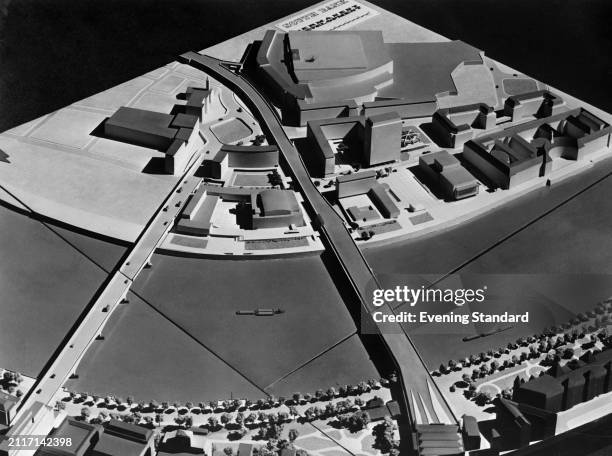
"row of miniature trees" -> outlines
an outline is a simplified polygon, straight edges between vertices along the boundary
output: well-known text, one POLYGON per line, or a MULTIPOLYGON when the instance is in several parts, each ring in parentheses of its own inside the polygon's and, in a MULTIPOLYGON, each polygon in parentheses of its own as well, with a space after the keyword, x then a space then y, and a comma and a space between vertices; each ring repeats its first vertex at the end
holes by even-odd
POLYGON ((166 401, 158 402, 154 400, 149 402, 135 402, 132 396, 128 396, 125 400, 119 396, 108 395, 103 397, 86 393, 69 392, 66 400, 76 403, 86 403, 90 398, 93 406, 108 408, 122 407, 143 413, 165 412, 171 409, 180 410, 187 412, 205 413, 226 411, 271 409, 283 405, 303 405, 310 403, 325 402, 338 397, 357 396, 388 385, 387 379, 372 380, 362 381, 355 385, 342 385, 337 388, 331 387, 326 390, 319 389, 313 394, 296 392, 289 398, 282 397, 276 398, 272 396, 255 401, 235 399, 231 400, 203 402, 196 404, 189 402, 182 404, 177 402, 171 403, 166 401))
MULTIPOLYGON (((212 414, 207 420, 207 426, 210 431, 217 431, 223 428, 234 431, 246 428, 280 425, 290 422, 297 418, 301 421, 308 422, 320 419, 346 415, 351 412, 362 413, 361 408, 366 404, 361 398, 357 398, 353 401, 348 398, 335 403, 329 402, 324 407, 312 406, 305 410, 301 415, 295 406, 289 406, 289 411, 273 412, 269 413, 264 411, 245 413, 240 411, 235 414, 224 412, 218 417, 212 414)), ((148 424, 154 423, 158 424, 163 421, 163 413, 157 412, 153 417, 134 411, 128 414, 121 414, 101 410, 96 417, 91 418, 91 408, 85 405, 81 410, 81 418, 87 421, 100 423, 110 419, 117 419, 138 424, 142 421, 148 424)), ((190 428, 193 424, 193 416, 189 414, 179 415, 174 418, 174 422, 179 425, 185 425, 190 428)), ((65 408, 65 403, 58 401, 55 409, 65 408)))
POLYGON ((550 349, 566 343, 573 343, 578 339, 582 339, 588 334, 601 330, 605 337, 607 337, 607 326, 612 320, 612 301, 608 300, 597 304, 594 308, 584 313, 579 313, 572 319, 565 323, 548 328, 540 334, 520 337, 514 342, 509 342, 507 347, 502 347, 496 350, 491 349, 478 355, 472 355, 460 361, 452 360, 445 364, 441 364, 439 369, 431 374, 438 375, 444 375, 456 370, 485 362, 494 357, 499 357, 503 354, 508 354, 510 350, 514 350, 523 347, 529 347, 530 355, 547 353, 550 349), (593 320, 591 325, 582 325, 579 329, 578 326, 589 321, 593 320), (540 343, 539 347, 531 347, 536 343, 540 343), (542 343, 547 343, 544 347, 542 343), (548 344, 552 342, 552 347, 548 344))
MULTIPOLYGON (((441 364, 439 370, 433 372, 434 375, 442 375, 474 365, 479 365, 488 361, 492 358, 498 358, 502 355, 506 354, 510 354, 511 350, 516 350, 522 347, 528 348, 528 352, 522 351, 518 357, 515 354, 510 361, 506 360, 501 364, 497 362, 493 362, 498 369, 501 365, 505 368, 515 365, 518 361, 522 362, 528 359, 534 359, 544 355, 548 355, 550 351, 564 345, 586 337, 587 331, 574 329, 571 333, 555 335, 545 334, 537 336, 519 337, 517 341, 508 343, 507 347, 500 348, 496 350, 489 349, 486 353, 482 352, 478 355, 472 355, 459 362, 451 360, 446 364, 441 364)), ((588 337, 593 341, 607 337, 607 331, 604 327, 597 335, 592 334, 588 337)), ((564 348, 558 354, 560 358, 573 356, 564 352, 568 348, 564 348)), ((593 328, 593 332, 598 329, 593 328)))

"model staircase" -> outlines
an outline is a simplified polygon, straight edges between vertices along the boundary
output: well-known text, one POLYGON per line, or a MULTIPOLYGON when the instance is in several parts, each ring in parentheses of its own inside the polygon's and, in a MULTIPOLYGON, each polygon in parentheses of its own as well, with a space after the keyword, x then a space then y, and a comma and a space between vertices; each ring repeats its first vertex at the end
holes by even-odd
POLYGON ((462 439, 458 425, 452 424, 421 424, 416 426, 416 442, 418 446, 418 452, 419 456, 447 456, 464 455, 464 451, 462 439))

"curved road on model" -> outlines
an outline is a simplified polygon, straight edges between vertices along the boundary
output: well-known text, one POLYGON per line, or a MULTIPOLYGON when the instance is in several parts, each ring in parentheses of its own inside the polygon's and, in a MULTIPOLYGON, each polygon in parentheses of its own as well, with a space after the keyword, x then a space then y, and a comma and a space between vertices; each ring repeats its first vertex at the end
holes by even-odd
MULTIPOLYGON (((223 61, 193 52, 189 52, 180 56, 179 62, 190 65, 212 76, 236 92, 253 110, 253 115, 259 118, 262 125, 279 148, 314 217, 320 225, 319 230, 338 259, 361 302, 362 309, 369 314, 375 310, 369 299, 373 285, 380 289, 377 279, 347 229, 341 218, 314 185, 300 155, 282 127, 278 114, 263 95, 243 77, 231 69, 241 67, 240 63, 223 61)), ((416 424, 436 423, 457 424, 456 419, 432 378, 412 342, 399 323, 385 323, 382 336, 400 371, 405 403, 409 409, 411 423, 416 424)))

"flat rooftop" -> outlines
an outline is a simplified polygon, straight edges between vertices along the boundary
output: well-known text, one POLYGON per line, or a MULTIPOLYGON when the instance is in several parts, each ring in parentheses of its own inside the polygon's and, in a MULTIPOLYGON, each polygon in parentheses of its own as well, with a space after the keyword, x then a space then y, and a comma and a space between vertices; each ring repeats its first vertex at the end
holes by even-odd
POLYGON ((358 33, 332 32, 332 40, 329 33, 291 32, 288 34, 289 44, 292 51, 297 51, 294 55, 293 66, 296 71, 350 69, 365 69, 368 65, 368 60, 365 54, 361 39, 358 33))

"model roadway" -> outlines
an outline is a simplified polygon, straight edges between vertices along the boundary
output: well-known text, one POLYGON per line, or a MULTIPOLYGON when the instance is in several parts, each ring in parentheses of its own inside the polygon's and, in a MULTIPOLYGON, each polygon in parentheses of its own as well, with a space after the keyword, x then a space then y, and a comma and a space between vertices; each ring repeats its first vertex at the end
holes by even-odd
MULTIPOLYGON (((240 75, 241 64, 237 62, 228 62, 194 52, 189 52, 180 56, 179 62, 187 64, 208 74, 234 91, 251 107, 253 115, 259 119, 262 129, 268 133, 270 138, 278 147, 313 216, 318 223, 322 236, 340 264, 361 304, 361 311, 369 316, 375 309, 380 312, 381 308, 374 308, 369 298, 373 284, 380 288, 377 279, 346 227, 342 219, 314 185, 300 155, 283 128, 277 112, 263 95, 246 79, 240 75)), ((414 424, 440 423, 456 425, 457 421, 441 393, 432 379, 426 366, 408 335, 399 323, 385 323, 383 327, 379 327, 381 335, 399 370, 405 408, 410 415, 410 421, 414 424)))
POLYGON ((101 332, 114 310, 121 305, 128 305, 126 297, 134 280, 144 267, 148 266, 151 257, 173 224, 174 219, 180 211, 187 195, 194 191, 201 179, 192 176, 201 162, 201 158, 198 154, 161 206, 157 210, 123 261, 101 288, 93 302, 83 313, 65 340, 57 355, 51 362, 21 402, 14 420, 16 423, 37 401, 52 406, 51 402, 57 393, 74 372, 90 345, 101 332))

